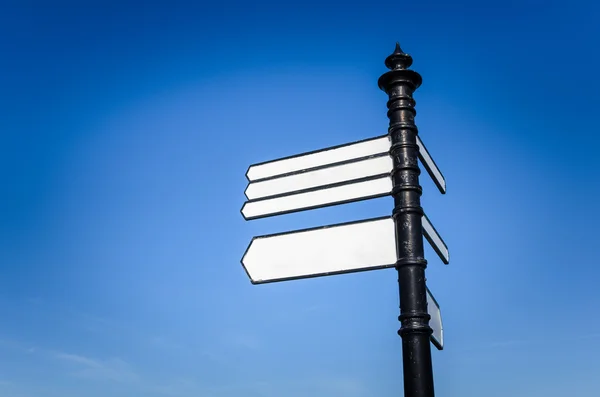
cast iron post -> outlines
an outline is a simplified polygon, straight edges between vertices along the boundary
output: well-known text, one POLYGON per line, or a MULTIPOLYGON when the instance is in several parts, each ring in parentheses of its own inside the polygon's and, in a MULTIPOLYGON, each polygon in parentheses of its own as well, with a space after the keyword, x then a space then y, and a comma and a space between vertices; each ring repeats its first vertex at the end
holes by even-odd
POLYGON ((404 387, 404 397, 433 397, 434 393, 430 338, 432 330, 429 326, 430 317, 427 311, 427 302, 425 276, 426 261, 424 257, 422 222, 423 209, 420 204, 421 188, 419 184, 418 149, 416 138, 418 131, 414 121, 415 114, 413 92, 422 84, 422 77, 416 72, 408 69, 412 63, 412 57, 401 50, 397 43, 395 50, 385 61, 385 65, 391 70, 379 77, 378 86, 389 95, 387 115, 390 121, 388 130, 391 141, 390 154, 393 160, 393 170, 392 174, 394 206, 393 215, 395 223, 397 243, 397 267, 400 296, 400 317, 401 327, 398 333, 402 339, 404 387))

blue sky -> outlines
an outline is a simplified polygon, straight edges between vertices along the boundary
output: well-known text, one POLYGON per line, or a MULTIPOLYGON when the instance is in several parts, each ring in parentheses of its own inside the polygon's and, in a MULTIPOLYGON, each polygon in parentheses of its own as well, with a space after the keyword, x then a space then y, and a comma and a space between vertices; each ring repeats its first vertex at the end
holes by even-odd
POLYGON ((397 284, 394 269, 257 286, 251 285, 239 261, 252 236, 390 214, 392 201, 387 198, 249 222, 240 216, 248 164, 379 135, 387 131, 386 96, 376 85, 397 40, 414 59, 413 67, 425 80, 415 95, 421 137, 446 177, 449 192, 443 197, 424 173, 422 205, 450 248, 451 264, 445 267, 429 248, 428 284, 442 307, 446 349, 433 352, 436 393, 441 397, 596 395, 600 385, 600 302, 597 234, 600 160, 598 154, 600 8, 594 1, 444 2, 294 3, 88 2, 8 1, 0 5, 0 245, 0 397, 175 396, 179 397, 280 396, 396 396, 402 394, 401 343, 399 336, 397 284))

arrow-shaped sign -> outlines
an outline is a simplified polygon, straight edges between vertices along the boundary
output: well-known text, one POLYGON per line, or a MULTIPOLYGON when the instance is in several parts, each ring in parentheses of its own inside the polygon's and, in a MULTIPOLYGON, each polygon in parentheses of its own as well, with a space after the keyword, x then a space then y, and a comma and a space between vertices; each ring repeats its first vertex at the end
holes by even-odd
POLYGON ((433 331, 432 335, 430 336, 430 340, 438 350, 442 350, 444 341, 443 340, 443 329, 442 322, 441 313, 439 305, 427 287, 427 295, 428 313, 431 317, 429 323, 429 324, 433 331))
MULTIPOLYGON (((371 139, 251 166, 246 174, 251 181, 245 192, 248 200, 241 209, 242 216, 248 220, 357 201, 390 195, 392 188, 391 174, 393 163, 389 153, 390 143, 387 135, 371 139)), ((445 193, 445 181, 441 173, 431 158, 421 140, 417 137, 420 158, 441 191, 445 193)))
POLYGON ((302 230, 253 238, 241 261, 253 284, 287 280, 393 267, 396 262, 396 250, 394 220, 390 217, 382 218, 302 230))
POLYGON ((278 196, 307 190, 323 188, 338 184, 347 183, 375 176, 389 175, 392 171, 393 163, 391 157, 385 153, 366 158, 355 159, 342 163, 315 168, 308 170, 282 176, 277 176, 264 179, 250 183, 245 192, 246 197, 251 200, 255 200, 267 197, 278 196))
MULTIPOLYGON (((252 283, 256 284, 294 279, 329 275, 394 267, 397 260, 395 225, 392 217, 384 217, 354 222, 255 237, 251 241, 241 261, 252 283)), ((448 254, 447 248, 435 230, 424 215, 422 219, 424 225, 423 232, 428 241, 433 241, 445 248, 446 258, 448 254), (427 236, 433 233, 437 238, 431 240, 427 236)), ((440 249, 434 246, 436 252, 440 249)), ((441 257, 444 263, 449 263, 441 257)))
POLYGON ((429 220, 425 214, 422 218, 422 223, 423 233, 425 237, 443 262, 445 264, 449 264, 449 252, 448 248, 443 240, 429 220))
MULTIPOLYGON (((245 192, 248 200, 241 209, 242 216, 247 220, 357 201, 389 195, 392 189, 391 172, 394 165, 389 154, 390 138, 386 135, 370 139, 250 166, 246 174, 250 182, 245 192)), ((445 193, 445 179, 418 136, 417 143, 419 147, 419 157, 441 192, 445 193)))
MULTIPOLYGON (((358 159, 362 159, 388 153, 391 147, 391 143, 388 134, 373 138, 296 155, 262 163, 251 165, 246 173, 246 177, 250 182, 254 182, 275 177, 296 173, 316 168, 334 165, 358 159)), ((441 172, 429 153, 419 136, 417 136, 417 144, 419 148, 419 159, 442 194, 446 193, 446 182, 441 172)), ((253 198, 248 195, 249 200, 253 198)))
POLYGON ((384 196, 390 194, 392 188, 392 184, 390 176, 383 176, 381 177, 373 178, 329 186, 325 188, 305 190, 291 194, 266 198, 258 200, 252 200, 245 203, 242 208, 241 212, 245 219, 248 220, 299 211, 346 203, 384 196))
POLYGON ((306 170, 335 164, 345 162, 356 159, 364 158, 388 152, 391 146, 389 138, 386 136, 382 136, 331 147, 315 151, 300 154, 262 163, 251 165, 246 173, 247 179, 251 182, 306 170))
POLYGON ((417 134, 417 144, 419 147, 419 158, 441 193, 444 194, 446 193, 446 184, 445 179, 436 164, 431 157, 428 151, 421 140, 417 134))

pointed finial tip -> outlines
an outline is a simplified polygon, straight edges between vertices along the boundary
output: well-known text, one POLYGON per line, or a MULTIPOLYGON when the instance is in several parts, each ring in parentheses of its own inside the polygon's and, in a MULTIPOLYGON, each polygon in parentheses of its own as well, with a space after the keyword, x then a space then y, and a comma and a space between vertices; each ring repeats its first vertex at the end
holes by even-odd
POLYGON ((395 50, 391 55, 387 57, 385 63, 388 68, 392 70, 399 69, 405 69, 411 66, 412 62, 412 57, 408 54, 404 53, 400 46, 399 42, 396 42, 395 50))

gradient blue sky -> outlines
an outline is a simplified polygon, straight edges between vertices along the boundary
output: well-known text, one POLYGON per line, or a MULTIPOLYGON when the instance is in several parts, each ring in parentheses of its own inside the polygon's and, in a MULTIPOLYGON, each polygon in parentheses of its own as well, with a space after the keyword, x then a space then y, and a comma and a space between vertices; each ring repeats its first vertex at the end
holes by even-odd
POLYGON ((4 1, 0 11, 0 397, 157 397, 402 396, 401 343, 399 336, 397 284, 394 269, 257 286, 251 285, 239 261, 252 236, 390 214, 392 200, 388 198, 250 222, 241 219, 246 168, 253 163, 378 135, 387 131, 386 98, 376 82, 397 40, 412 57, 425 82, 415 94, 421 137, 447 178, 448 194, 443 197, 424 173, 422 205, 450 248, 451 264, 445 267, 429 248, 428 284, 442 307, 447 349, 433 352, 437 396, 520 397, 597 396, 600 389, 600 272, 597 237, 600 159, 598 153, 600 7, 597 2, 520 1, 398 2, 246 2, 64 2, 4 1))

